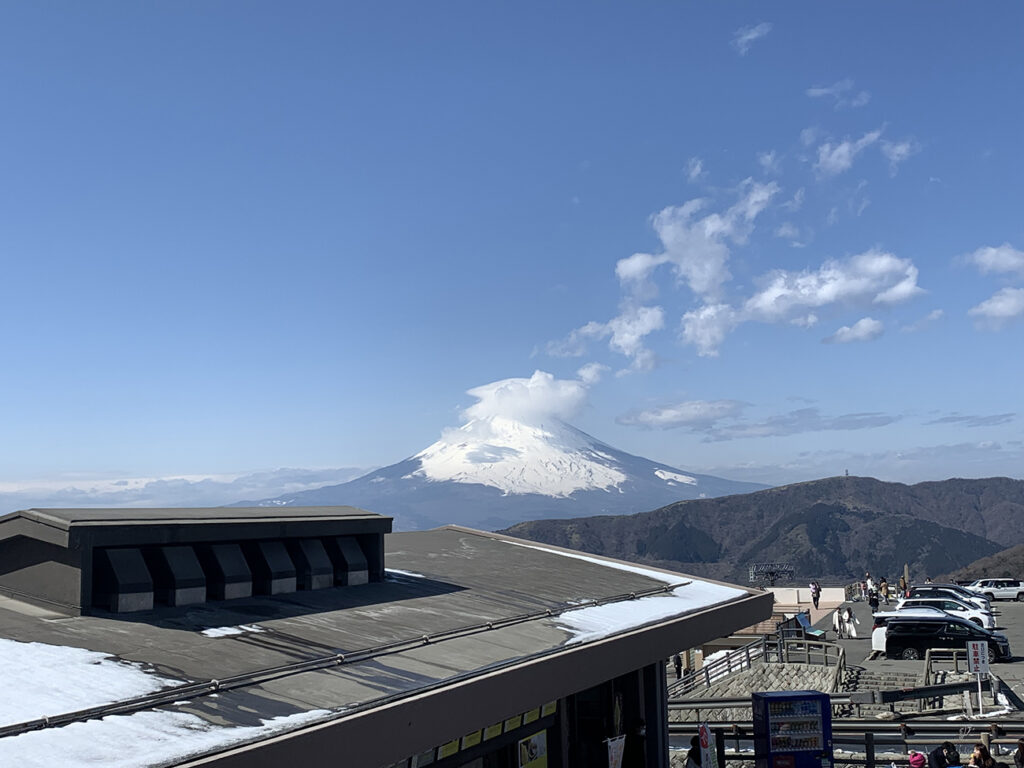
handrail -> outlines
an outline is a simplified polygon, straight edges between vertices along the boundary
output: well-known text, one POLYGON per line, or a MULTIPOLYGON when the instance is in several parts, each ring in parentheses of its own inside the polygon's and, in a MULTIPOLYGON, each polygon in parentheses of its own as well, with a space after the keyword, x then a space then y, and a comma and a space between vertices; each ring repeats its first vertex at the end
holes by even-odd
POLYGON ((700 668, 684 675, 678 680, 668 686, 668 692, 670 696, 680 695, 700 687, 710 687, 714 681, 730 675, 735 670, 749 669, 753 661, 759 658, 767 659, 769 654, 767 637, 763 637, 731 651, 722 657, 704 665, 700 668))
POLYGON ((960 671, 959 660, 960 654, 963 654, 965 665, 967 660, 967 653, 966 648, 936 648, 934 649, 927 649, 925 652, 923 679, 922 681, 924 685, 930 684, 933 672, 933 663, 937 657, 941 658, 951 653, 954 667, 954 672, 959 673, 960 671))

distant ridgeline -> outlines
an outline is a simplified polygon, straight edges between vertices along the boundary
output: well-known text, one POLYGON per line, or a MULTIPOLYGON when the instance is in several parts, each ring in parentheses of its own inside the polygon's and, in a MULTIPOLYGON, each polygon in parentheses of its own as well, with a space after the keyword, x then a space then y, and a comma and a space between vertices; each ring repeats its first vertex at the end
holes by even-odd
MULTIPOLYGON (((836 477, 738 495, 678 502, 653 511, 632 515, 532 521, 518 524, 502 531, 515 536, 604 555, 694 572, 707 577, 746 582, 750 564, 766 560, 792 563, 797 583, 806 579, 847 580, 861 577, 866 572, 895 579, 908 562, 913 578, 944 575, 1013 546, 1024 544, 1024 480, 997 478, 970 480, 957 479, 908 485, 858 477, 836 477)), ((1024 551, 1021 547, 1019 560, 1024 566, 1024 551)), ((1024 573, 1005 574, 1024 579, 1024 573)))

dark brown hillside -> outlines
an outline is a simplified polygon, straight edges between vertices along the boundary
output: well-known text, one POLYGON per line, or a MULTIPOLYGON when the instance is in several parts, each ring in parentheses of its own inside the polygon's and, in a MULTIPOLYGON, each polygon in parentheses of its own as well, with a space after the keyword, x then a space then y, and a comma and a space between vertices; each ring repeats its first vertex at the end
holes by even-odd
POLYGON ((916 575, 933 576, 959 568, 1010 543, 1024 543, 1024 481, 999 478, 984 480, 951 480, 911 486, 858 477, 835 477, 739 495, 682 502, 639 515, 536 521, 508 528, 509 534, 611 556, 685 568, 743 580, 750 563, 782 559, 796 566, 798 578, 853 579, 866 572, 895 575, 906 561, 916 575))
POLYGON ((980 559, 947 575, 947 578, 958 581, 964 581, 982 578, 1024 578, 1024 545, 1018 545, 980 559))

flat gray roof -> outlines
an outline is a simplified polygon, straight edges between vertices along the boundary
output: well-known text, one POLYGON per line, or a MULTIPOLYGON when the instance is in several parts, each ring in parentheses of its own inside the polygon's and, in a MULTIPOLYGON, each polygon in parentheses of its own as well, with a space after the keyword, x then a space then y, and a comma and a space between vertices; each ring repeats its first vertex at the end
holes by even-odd
POLYGON ((0 517, 0 523, 20 517, 66 529, 73 525, 106 524, 129 524, 158 525, 174 523, 235 522, 258 520, 263 521, 290 521, 361 518, 382 518, 382 516, 359 508, 343 506, 319 507, 274 507, 161 508, 34 508, 13 513, 0 517))
MULTIPOLYGON (((439 743, 465 734, 444 732, 443 728, 479 727, 656 661, 673 653, 770 616, 772 595, 456 527, 385 536, 387 577, 383 583, 163 610, 127 620, 94 616, 63 618, 15 601, 0 599, 0 638, 88 649, 144 665, 155 674, 179 681, 223 681, 242 674, 250 682, 202 695, 172 696, 175 702, 76 725, 92 749, 127 749, 117 725, 143 717, 190 718, 192 723, 162 765, 179 764, 203 753, 221 751, 232 741, 267 740, 267 718, 296 718, 285 727, 302 731, 358 724, 361 716, 394 716, 394 705, 424 706, 425 691, 466 692, 465 711, 429 733, 439 743), (198 724, 227 741, 207 738, 200 748, 186 737, 198 724), (301 662, 314 666, 270 675, 266 671, 301 662), (481 686, 496 685, 498 671, 506 677, 499 696, 481 686), (346 655, 327 666, 312 664, 336 654, 346 655)), ((26 744, 45 751, 73 731, 68 728, 50 728, 0 739, 0 762, 18 764, 26 744)), ((394 750, 393 761, 426 738, 406 714, 392 744, 362 744, 351 749, 394 750)), ((68 705, 24 711, 22 720, 68 711, 68 705)), ((422 728, 438 706, 436 702, 419 715, 422 728)), ((245 514, 238 508, 216 512, 245 514)), ((362 765, 352 752, 349 764, 362 765)), ((79 685, 71 675, 65 685, 79 685)))

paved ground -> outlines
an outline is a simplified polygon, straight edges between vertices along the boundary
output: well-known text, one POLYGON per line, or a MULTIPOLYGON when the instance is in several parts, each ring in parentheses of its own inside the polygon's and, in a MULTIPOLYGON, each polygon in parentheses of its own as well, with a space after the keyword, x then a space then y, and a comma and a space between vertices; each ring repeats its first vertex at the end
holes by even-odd
MULTIPOLYGON (((992 605, 996 621, 996 631, 1007 635, 1014 658, 1013 662, 993 664, 992 672, 1012 688, 1019 698, 1024 702, 1024 604, 1010 601, 996 601, 992 605)), ((872 624, 871 610, 867 603, 859 601, 843 604, 851 606, 860 623, 857 626, 858 638, 838 641, 845 651, 848 664, 859 665, 872 670, 886 670, 916 672, 923 670, 923 661, 907 661, 882 658, 867 660, 872 651, 870 639, 872 624)), ((828 639, 835 640, 835 635, 832 631, 832 619, 830 614, 815 621, 815 627, 828 630, 828 639)), ((887 610, 883 603, 879 610, 887 610)))

